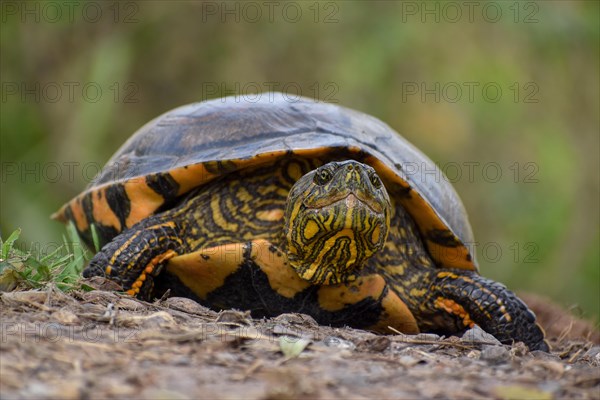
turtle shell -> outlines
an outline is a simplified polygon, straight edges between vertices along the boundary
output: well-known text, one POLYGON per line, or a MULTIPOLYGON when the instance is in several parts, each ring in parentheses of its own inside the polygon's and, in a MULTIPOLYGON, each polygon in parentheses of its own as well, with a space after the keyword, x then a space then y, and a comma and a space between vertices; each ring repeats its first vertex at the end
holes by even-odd
POLYGON ((270 163, 279 158, 293 155, 318 158, 324 161, 352 159, 371 165, 383 180, 390 195, 406 209, 416 222, 431 256, 438 266, 477 270, 476 260, 467 247, 473 243, 473 236, 463 204, 450 183, 433 172, 436 167, 431 160, 386 124, 371 116, 343 107, 279 93, 262 93, 255 102, 245 101, 236 96, 182 106, 157 117, 138 130, 117 152, 85 191, 63 206, 53 217, 64 222, 72 220, 86 242, 91 243, 90 225, 94 224, 103 245, 120 232, 161 209, 167 208, 183 195, 216 178, 237 170, 270 163))

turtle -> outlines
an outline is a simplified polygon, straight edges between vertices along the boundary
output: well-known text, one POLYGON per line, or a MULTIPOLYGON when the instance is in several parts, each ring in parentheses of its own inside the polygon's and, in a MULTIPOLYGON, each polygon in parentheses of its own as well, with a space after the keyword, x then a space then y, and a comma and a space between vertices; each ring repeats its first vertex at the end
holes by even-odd
POLYGON ((481 276, 472 249, 474 238, 464 206, 448 180, 430 178, 436 164, 380 119, 342 106, 283 93, 268 92, 251 101, 234 96, 190 104, 172 110, 145 124, 125 142, 87 188, 53 215, 56 220, 73 223, 85 243, 99 242, 101 247, 83 271, 83 277, 101 276, 117 283, 128 294, 147 301, 168 295, 187 297, 216 310, 235 309, 249 310, 254 318, 271 317, 286 313, 307 313, 322 325, 347 326, 385 334, 430 332, 442 335, 460 334, 477 325, 503 343, 523 342, 532 350, 550 351, 542 329, 536 322, 535 314, 512 292, 503 285, 481 276))

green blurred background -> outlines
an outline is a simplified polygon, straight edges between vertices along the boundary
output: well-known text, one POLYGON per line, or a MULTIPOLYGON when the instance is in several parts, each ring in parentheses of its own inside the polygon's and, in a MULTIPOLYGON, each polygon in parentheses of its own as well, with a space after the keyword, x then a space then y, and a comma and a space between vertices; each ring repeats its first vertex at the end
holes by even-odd
POLYGON ((108 158, 138 127, 161 113, 182 104, 237 93, 249 100, 253 92, 275 89, 354 107, 384 120, 432 158, 450 177, 466 205, 478 244, 475 250, 484 275, 505 283, 512 289, 542 294, 588 318, 598 320, 600 313, 599 204, 599 6, 597 1, 515 2, 261 2, 76 2, 2 2, 1 53, 1 235, 23 228, 21 247, 46 251, 60 241, 65 229, 48 216, 85 187, 108 158))

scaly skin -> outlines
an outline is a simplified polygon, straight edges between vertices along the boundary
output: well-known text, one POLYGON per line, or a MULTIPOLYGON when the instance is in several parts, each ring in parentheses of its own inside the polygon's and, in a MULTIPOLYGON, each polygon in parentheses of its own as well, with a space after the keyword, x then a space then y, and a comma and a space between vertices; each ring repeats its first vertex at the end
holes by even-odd
POLYGON ((444 271, 423 271, 417 272, 423 276, 422 285, 426 293, 422 298, 424 305, 416 315, 422 330, 437 332, 444 334, 451 330, 450 328, 440 329, 440 325, 447 327, 456 322, 457 331, 469 327, 476 323, 483 329, 494 336, 503 343, 510 344, 515 340, 523 341, 533 350, 549 351, 548 345, 544 340, 544 333, 535 323, 535 316, 517 296, 503 285, 480 276, 472 272, 457 270, 446 270, 444 271), (452 320, 436 325, 430 322, 440 318, 446 318, 450 314, 456 317, 452 320))
MULTIPOLYGON (((328 164, 334 173, 319 181, 311 171, 321 164, 318 160, 291 158, 281 160, 272 166, 238 172, 209 184, 182 200, 178 206, 145 219, 117 236, 96 255, 84 272, 84 276, 103 275, 119 283, 131 294, 148 300, 156 295, 155 286, 188 296, 217 308, 221 306, 260 310, 260 315, 275 315, 282 312, 304 311, 312 314, 319 322, 370 328, 389 319, 389 310, 399 310, 403 300, 414 317, 421 331, 455 335, 476 324, 505 343, 522 340, 532 349, 548 350, 541 330, 526 305, 503 286, 469 271, 437 268, 425 249, 416 226, 405 210, 392 199, 374 192, 378 187, 370 169, 355 163, 328 164), (234 250, 237 261, 228 263, 231 273, 209 292, 195 293, 183 285, 180 279, 169 271, 169 265, 175 264, 188 254, 209 258, 202 250, 211 249, 211 255, 227 259, 230 246, 263 239, 272 245, 269 251, 279 255, 275 270, 259 265, 248 251, 234 250), (322 240, 299 243, 298 238, 312 238, 316 233, 298 205, 305 200, 304 206, 318 219, 319 235, 331 228, 332 243, 350 243, 346 250, 331 253, 328 247, 317 249, 322 240), (376 281, 382 276, 385 287, 378 285, 376 293, 365 292, 338 310, 331 311, 332 297, 362 290, 350 288, 356 279, 376 281), (299 273, 287 287, 275 287, 274 283, 285 268, 299 273), (362 225, 366 219, 349 217, 357 204, 364 210, 355 215, 369 216, 372 222, 362 225), (323 266, 310 260, 327 259, 327 274, 320 270, 323 266), (399 297, 390 308, 389 289, 399 297), (339 213, 340 201, 346 202, 347 213, 339 213), (348 187, 355 200, 346 201, 347 197, 348 187), (385 238, 384 246, 377 243, 379 238, 385 238), (333 202, 325 201, 329 193, 333 202), (373 233, 377 226, 381 233, 373 233), (369 245, 355 245, 361 241, 369 245)), ((413 318, 400 313, 395 320, 413 318)))

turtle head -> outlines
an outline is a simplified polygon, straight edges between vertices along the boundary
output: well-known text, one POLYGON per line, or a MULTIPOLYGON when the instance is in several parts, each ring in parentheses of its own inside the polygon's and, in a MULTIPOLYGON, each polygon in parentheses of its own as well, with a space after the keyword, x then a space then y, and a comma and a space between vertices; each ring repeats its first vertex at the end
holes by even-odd
POLYGON ((374 169, 367 165, 352 160, 341 162, 330 162, 302 176, 291 189, 288 196, 284 220, 285 245, 290 263, 300 277, 314 284, 335 284, 354 280, 367 259, 384 246, 388 233, 390 221, 390 200, 384 185, 374 169))

